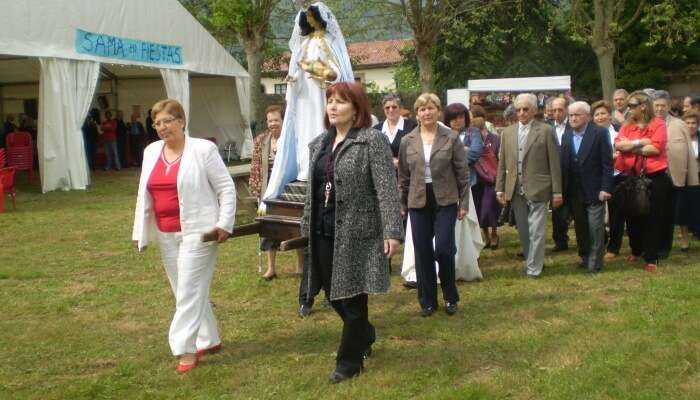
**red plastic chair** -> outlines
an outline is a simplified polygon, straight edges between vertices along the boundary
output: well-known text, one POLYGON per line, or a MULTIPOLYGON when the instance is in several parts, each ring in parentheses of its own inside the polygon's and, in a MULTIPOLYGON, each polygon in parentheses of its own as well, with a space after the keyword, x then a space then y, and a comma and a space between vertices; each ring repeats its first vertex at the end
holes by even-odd
POLYGON ((13 209, 16 209, 16 203, 15 180, 15 167, 7 167, 5 168, 0 168, 0 213, 4 212, 4 203, 5 193, 9 193, 11 198, 13 209))
POLYGON ((24 132, 14 132, 7 135, 6 138, 7 165, 13 167, 18 171, 27 171, 29 183, 32 182, 34 172, 33 159, 33 141, 30 133, 24 132))

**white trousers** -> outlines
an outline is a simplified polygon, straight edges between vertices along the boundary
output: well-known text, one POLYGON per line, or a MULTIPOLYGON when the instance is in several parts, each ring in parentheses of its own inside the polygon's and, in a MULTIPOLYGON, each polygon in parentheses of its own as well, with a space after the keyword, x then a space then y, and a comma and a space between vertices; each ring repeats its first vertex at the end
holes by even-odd
POLYGON ((169 342, 173 355, 177 356, 187 353, 194 353, 199 349, 205 349, 220 344, 220 339, 215 318, 209 300, 210 287, 218 252, 218 245, 214 242, 202 243, 200 234, 186 235, 179 233, 167 233, 159 232, 158 236, 162 258, 167 275, 176 300, 176 308, 169 332, 169 342))

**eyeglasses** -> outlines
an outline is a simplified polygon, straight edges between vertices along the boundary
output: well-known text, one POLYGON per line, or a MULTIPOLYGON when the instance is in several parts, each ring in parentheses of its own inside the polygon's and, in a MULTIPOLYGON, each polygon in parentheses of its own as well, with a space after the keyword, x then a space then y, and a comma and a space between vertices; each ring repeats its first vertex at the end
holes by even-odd
POLYGON ((395 105, 387 105, 389 106, 384 106, 384 110, 391 110, 396 109, 399 107, 395 105))
POLYGON ((164 127, 168 127, 176 120, 180 118, 172 117, 171 118, 167 118, 157 121, 155 121, 152 125, 153 128, 156 129, 160 127, 161 125, 164 127))
POLYGON ((630 108, 635 108, 641 105, 639 104, 641 103, 627 103, 627 106, 630 108))

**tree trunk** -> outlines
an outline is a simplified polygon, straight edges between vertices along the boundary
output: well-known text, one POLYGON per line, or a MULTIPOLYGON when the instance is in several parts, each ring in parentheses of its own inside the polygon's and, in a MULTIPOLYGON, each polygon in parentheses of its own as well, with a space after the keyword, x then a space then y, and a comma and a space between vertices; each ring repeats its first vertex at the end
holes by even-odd
POLYGON ((615 42, 609 41, 606 43, 595 44, 592 46, 596 55, 599 66, 603 95, 603 99, 612 102, 614 90, 616 89, 616 82, 614 62, 615 46, 615 42))
POLYGON ((252 39, 244 42, 244 48, 246 56, 248 71, 250 78, 250 114, 251 124, 255 126, 257 131, 262 124, 264 119, 262 105, 261 78, 262 50, 263 40, 252 39))
POLYGON ((418 60, 419 72, 419 76, 422 92, 432 92, 433 88, 433 66, 430 52, 431 48, 420 43, 421 42, 416 41, 416 55, 418 60))

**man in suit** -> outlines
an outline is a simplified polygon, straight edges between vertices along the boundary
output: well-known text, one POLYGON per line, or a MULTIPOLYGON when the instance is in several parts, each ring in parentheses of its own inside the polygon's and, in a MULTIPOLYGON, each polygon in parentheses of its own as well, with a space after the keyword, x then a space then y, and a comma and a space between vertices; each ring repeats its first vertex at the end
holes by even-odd
POLYGON ((591 107, 586 102, 575 102, 568 107, 569 122, 571 129, 567 130, 562 138, 561 161, 564 201, 573 215, 578 253, 581 258, 581 266, 586 268, 589 273, 595 273, 601 270, 603 261, 605 234, 605 203, 611 196, 613 185, 612 149, 608 131, 590 122, 591 107))
MULTIPOLYGON (((568 250, 568 246, 569 238, 568 233, 571 217, 568 207, 564 203, 561 207, 552 209, 552 238, 555 244, 554 251, 564 251, 568 250)), ((555 130, 558 145, 561 147, 562 138, 565 132, 570 129, 568 118, 568 102, 566 98, 562 97, 556 97, 551 101, 552 115, 553 117, 552 124, 555 130)))
POLYGON ((669 113, 670 107, 670 94, 664 90, 656 90, 652 96, 655 115, 666 122, 667 138, 666 150, 668 161, 668 167, 667 171, 673 183, 671 200, 668 204, 666 212, 667 218, 664 218, 664 226, 659 228, 664 229, 663 238, 659 247, 659 254, 661 258, 667 258, 672 248, 676 206, 680 192, 685 186, 698 186, 698 168, 689 132, 686 125, 681 119, 674 117, 669 113))
POLYGON ((528 277, 538 278, 543 270, 547 204, 551 199, 553 208, 560 207, 563 201, 561 183, 560 156, 554 129, 547 124, 534 121, 534 117, 537 110, 537 98, 532 94, 519 94, 515 101, 518 123, 507 127, 502 134, 496 185, 497 199, 502 204, 509 200, 515 215, 517 227, 526 262, 525 272, 528 277))

